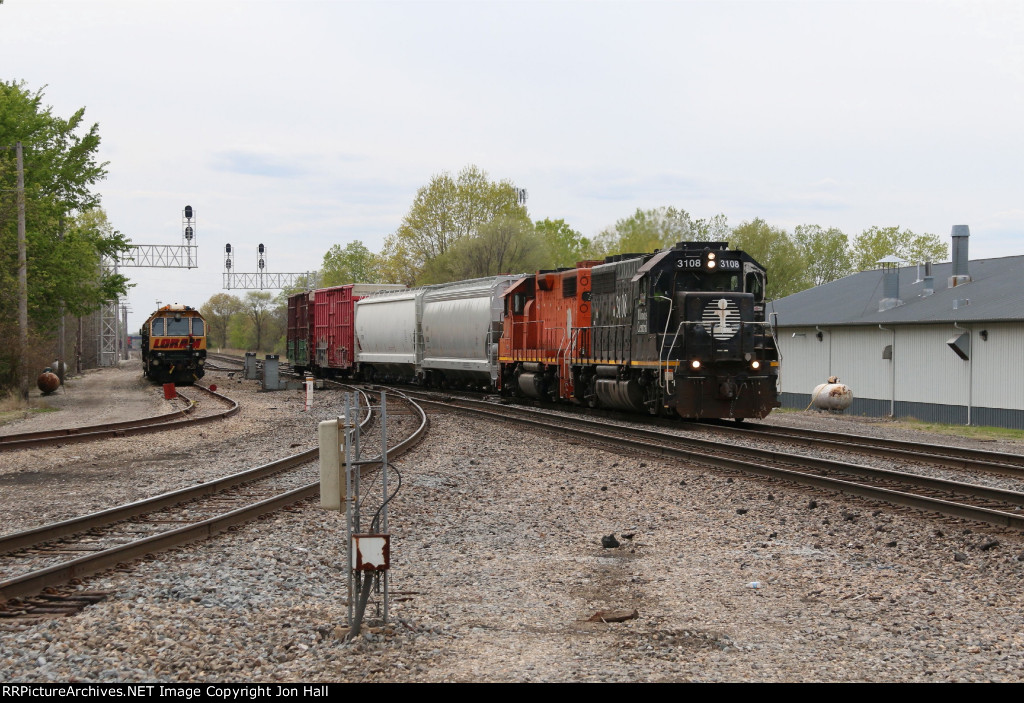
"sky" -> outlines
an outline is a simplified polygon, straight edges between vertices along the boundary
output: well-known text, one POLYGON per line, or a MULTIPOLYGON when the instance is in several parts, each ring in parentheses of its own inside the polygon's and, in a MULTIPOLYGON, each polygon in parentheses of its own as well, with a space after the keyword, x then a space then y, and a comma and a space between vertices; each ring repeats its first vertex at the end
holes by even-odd
POLYGON ((63 118, 84 106, 87 123, 98 123, 109 176, 97 186, 110 222, 136 244, 175 245, 182 243, 182 209, 194 207, 198 269, 122 269, 131 278, 129 330, 135 331, 160 301, 199 306, 223 289, 224 247, 232 244, 235 272, 255 272, 261 242, 268 273, 300 273, 317 269, 329 247, 358 240, 378 252, 431 177, 472 164, 527 191, 531 219, 561 219, 590 238, 639 209, 675 206, 698 218, 724 213, 733 226, 757 217, 790 231, 800 223, 840 228, 851 237, 872 226, 898 226, 948 239, 953 224, 969 224, 971 259, 1024 254, 1024 2, 701 1, 398 2, 173 0, 0 0, 0 79, 44 90, 44 102, 63 118))

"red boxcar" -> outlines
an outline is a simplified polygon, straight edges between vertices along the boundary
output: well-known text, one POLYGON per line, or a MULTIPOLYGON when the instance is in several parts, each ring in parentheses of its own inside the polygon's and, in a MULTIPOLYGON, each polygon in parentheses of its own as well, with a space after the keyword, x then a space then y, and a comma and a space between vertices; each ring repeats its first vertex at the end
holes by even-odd
POLYGON ((503 334, 499 344, 499 361, 502 367, 502 383, 505 391, 542 399, 584 400, 577 392, 572 365, 573 358, 589 357, 591 266, 604 262, 586 261, 578 263, 578 268, 544 272, 522 279, 506 291, 503 334))
POLYGON ((329 288, 319 289, 310 294, 312 329, 310 366, 318 376, 349 375, 355 362, 354 329, 354 302, 375 292, 406 289, 402 284, 347 284, 329 288))

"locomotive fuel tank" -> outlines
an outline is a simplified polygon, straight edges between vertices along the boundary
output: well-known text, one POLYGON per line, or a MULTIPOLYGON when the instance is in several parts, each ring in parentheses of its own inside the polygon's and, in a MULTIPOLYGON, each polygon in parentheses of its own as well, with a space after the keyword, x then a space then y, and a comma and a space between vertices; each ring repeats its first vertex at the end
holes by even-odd
POLYGON ((642 412, 646 411, 644 390, 637 379, 633 378, 622 380, 598 377, 595 381, 595 390, 597 397, 602 405, 613 408, 636 412, 642 412))

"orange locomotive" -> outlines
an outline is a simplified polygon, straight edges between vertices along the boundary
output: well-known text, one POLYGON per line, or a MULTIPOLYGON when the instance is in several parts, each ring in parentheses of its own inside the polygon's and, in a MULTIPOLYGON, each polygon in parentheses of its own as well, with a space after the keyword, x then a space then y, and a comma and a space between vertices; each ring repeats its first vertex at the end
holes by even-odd
POLYGON ((575 386, 570 367, 572 359, 589 355, 589 336, 579 332, 591 326, 591 267, 604 261, 582 261, 575 268, 541 272, 521 279, 505 292, 506 307, 503 334, 499 342, 499 359, 503 373, 502 384, 506 391, 544 400, 583 398, 583 389, 575 386))
POLYGON ((147 319, 140 331, 144 373, 150 380, 160 383, 172 382, 181 385, 190 385, 204 376, 207 344, 206 323, 199 311, 189 306, 175 304, 162 306, 147 319))

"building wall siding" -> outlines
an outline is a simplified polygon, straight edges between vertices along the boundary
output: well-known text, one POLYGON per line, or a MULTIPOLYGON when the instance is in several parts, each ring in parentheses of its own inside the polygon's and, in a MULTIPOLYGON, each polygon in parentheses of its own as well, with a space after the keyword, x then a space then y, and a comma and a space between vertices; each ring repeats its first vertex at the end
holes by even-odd
POLYGON ((815 328, 784 328, 779 330, 779 344, 782 355, 781 393, 783 407, 804 409, 808 405, 814 387, 834 375, 851 388, 855 398, 848 413, 873 416, 913 417, 927 421, 955 424, 969 424, 1024 428, 1024 338, 1024 323, 976 323, 959 329, 950 324, 896 326, 882 330, 875 326, 822 328, 823 340, 817 341, 815 328), (963 360, 948 347, 947 341, 967 331, 971 339, 970 360, 963 360), (888 344, 894 344, 893 360, 882 359, 882 352, 888 344), (980 331, 987 331, 987 340, 982 339, 980 331))
POLYGON ((972 324, 973 394, 973 404, 982 407, 1014 409, 1024 410, 1024 323, 1007 324, 972 324), (982 341, 980 333, 984 329, 989 339, 982 341))

